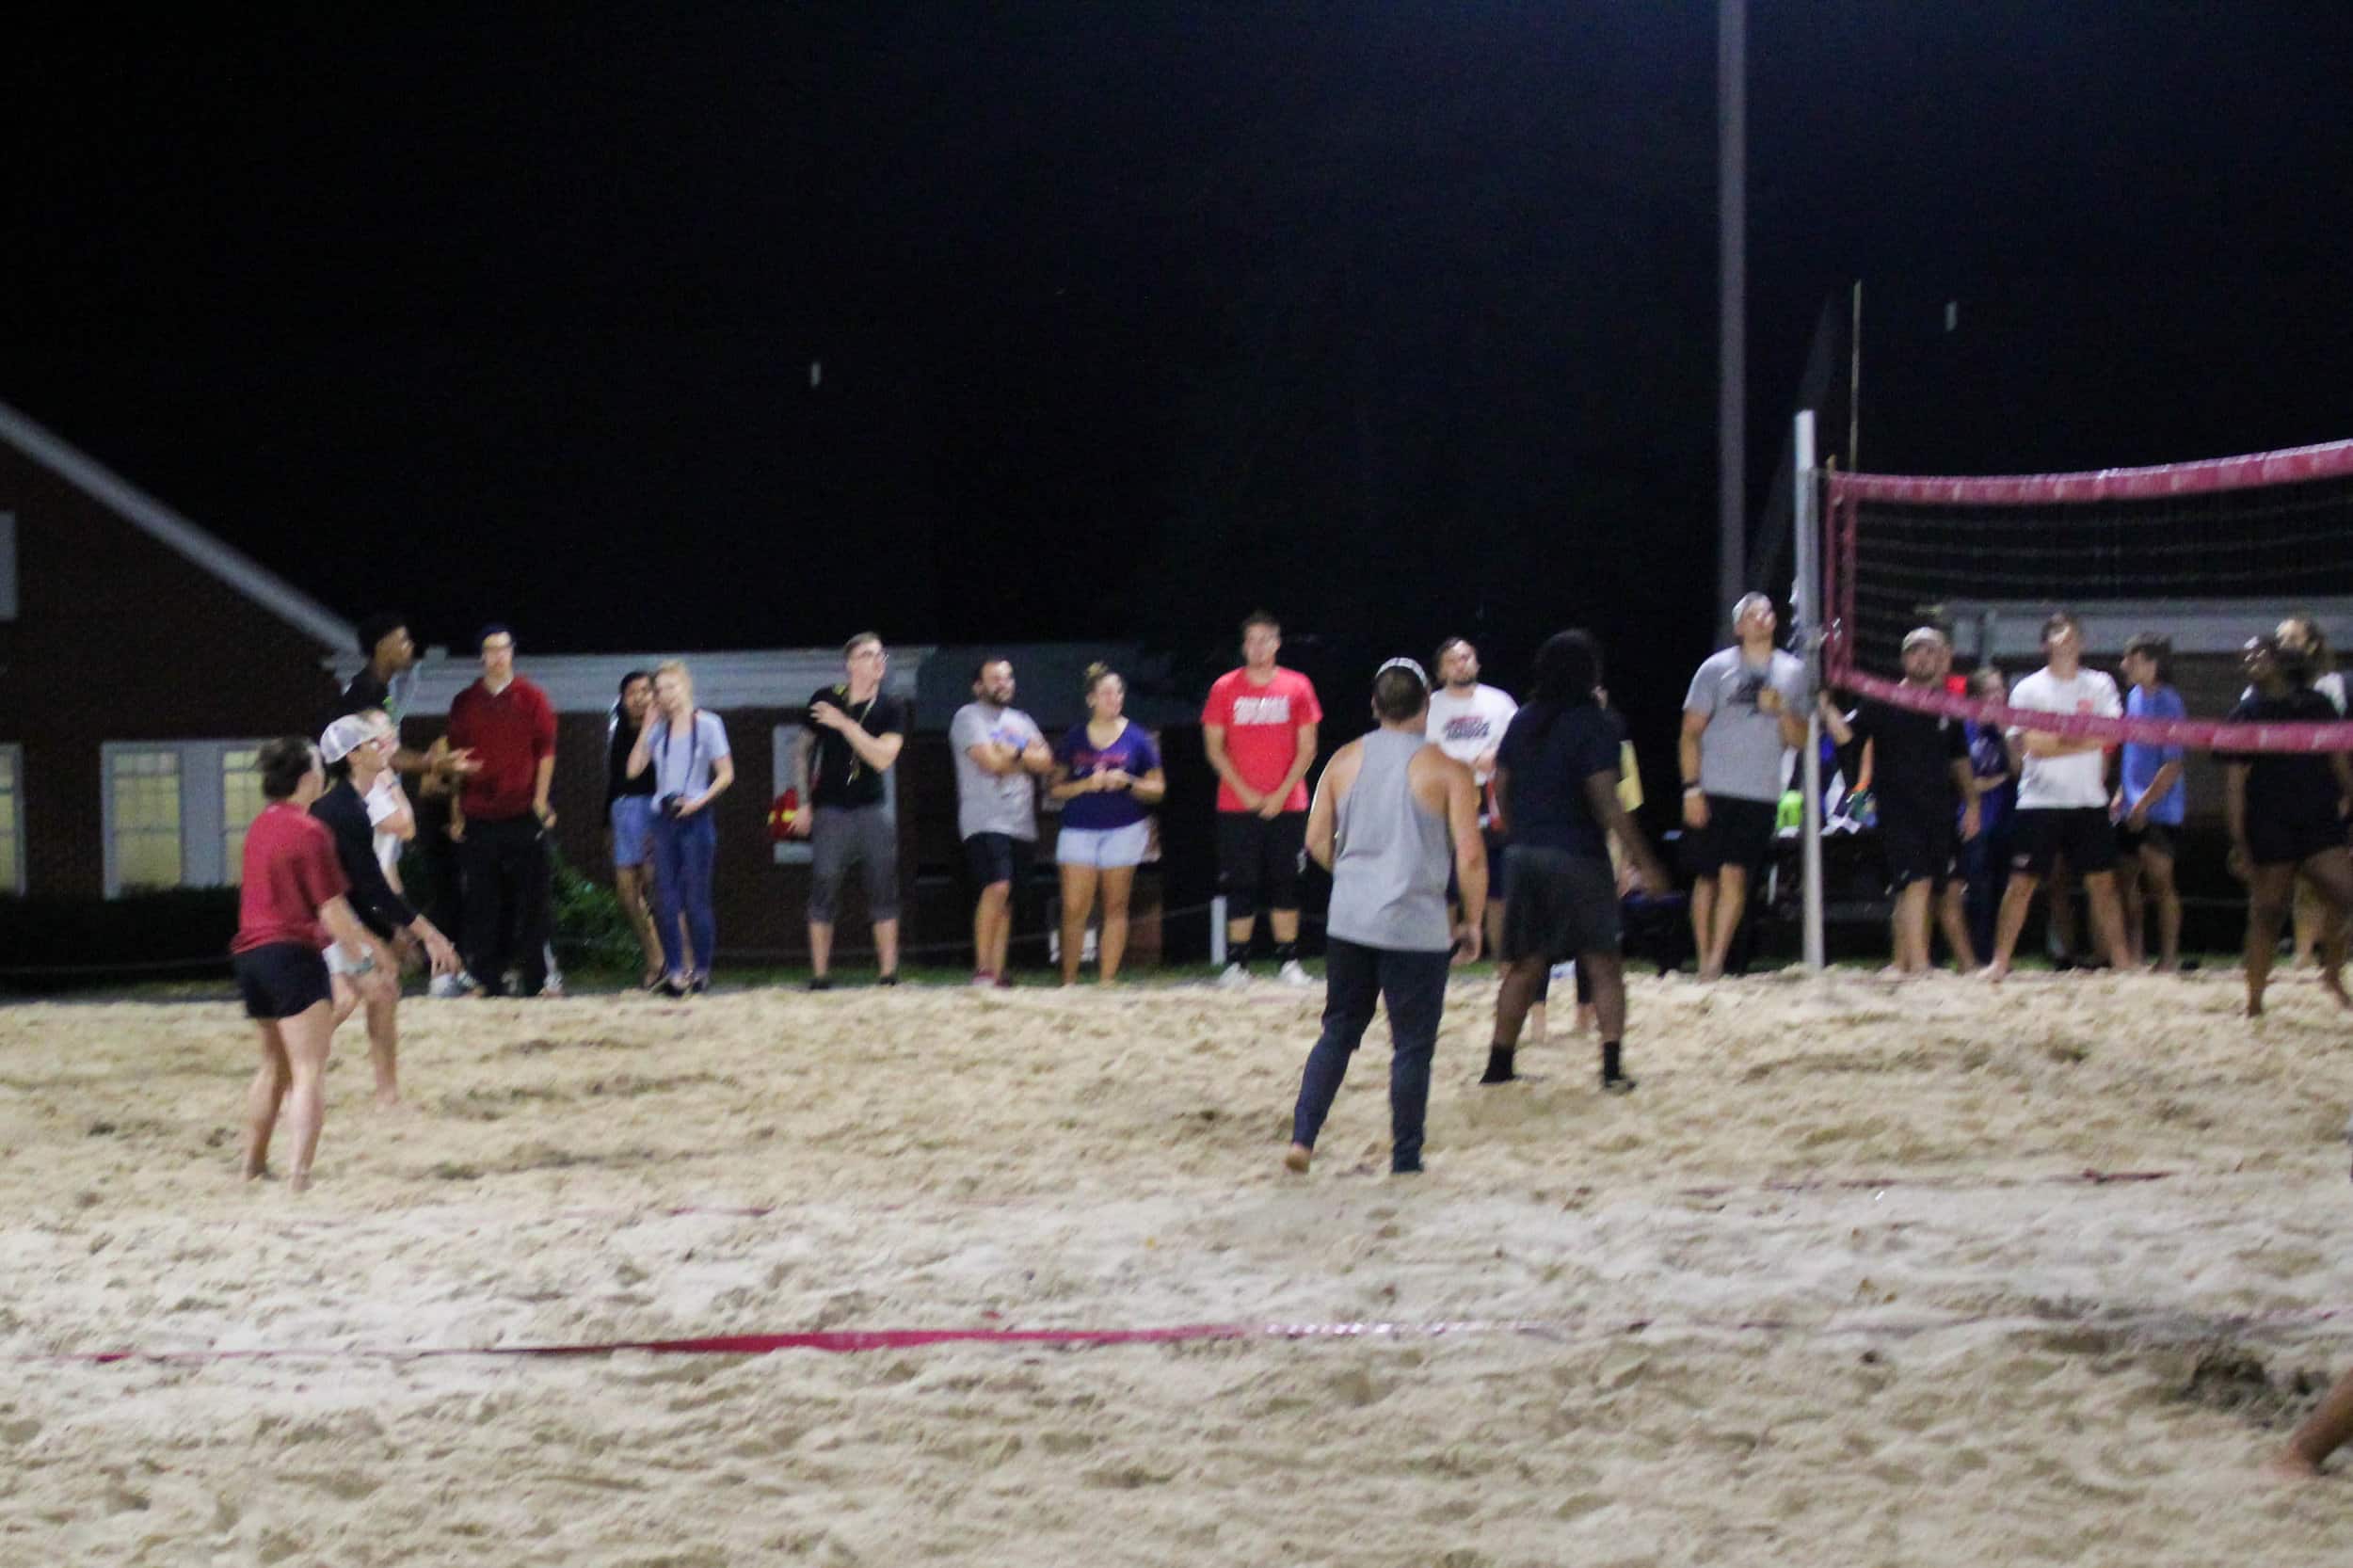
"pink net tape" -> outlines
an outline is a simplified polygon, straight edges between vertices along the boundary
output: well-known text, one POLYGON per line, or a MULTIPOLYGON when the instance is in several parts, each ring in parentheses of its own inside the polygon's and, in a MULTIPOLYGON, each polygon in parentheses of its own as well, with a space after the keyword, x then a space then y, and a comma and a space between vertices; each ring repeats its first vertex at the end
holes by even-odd
POLYGON ((2201 720, 2176 721, 2140 718, 2114 718, 2028 710, 1887 680, 1849 667, 1833 667, 1825 670, 1825 680, 1832 686, 1911 711, 1993 725, 2003 728, 2027 728, 2076 738, 2237 753, 2303 753, 2353 751, 2353 722, 2248 725, 2201 720))
POLYGON ((2353 476, 2353 439, 2293 449, 2161 466, 2057 473, 1979 476, 1930 476, 1833 472, 1828 478, 1833 502, 1844 500, 1921 504, 2029 504, 2151 500, 2353 476))

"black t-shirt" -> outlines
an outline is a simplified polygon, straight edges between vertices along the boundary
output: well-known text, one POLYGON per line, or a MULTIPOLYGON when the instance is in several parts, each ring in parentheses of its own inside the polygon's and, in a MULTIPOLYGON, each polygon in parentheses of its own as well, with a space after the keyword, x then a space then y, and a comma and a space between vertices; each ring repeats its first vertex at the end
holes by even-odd
MULTIPOLYGON (((2339 823, 2340 787, 2329 755, 2314 753, 2234 753, 2217 750, 2220 760, 2249 764, 2245 802, 2249 822, 2321 829, 2339 823)), ((2228 722, 2254 724, 2337 724, 2343 717, 2326 696, 2307 688, 2297 688, 2276 698, 2255 695, 2246 697, 2228 714, 2228 722)))
MULTIPOLYGON (((1849 750, 1859 757, 1859 748, 1866 740, 1874 744, 1873 788, 1884 813, 1889 808, 1916 820, 1935 820, 1951 811, 1959 798, 1952 776, 1952 762, 1969 760, 1968 734, 1963 722, 1945 716, 1918 712, 1882 702, 1866 700, 1847 719, 1854 739, 1849 750)), ((1849 777, 1859 764, 1849 765, 1849 777)))
POLYGON ((831 703, 872 736, 907 733, 909 706, 903 698, 880 692, 863 703, 851 703, 844 685, 832 685, 813 693, 806 711, 804 724, 816 739, 810 767, 810 806, 855 808, 881 805, 885 797, 883 776, 859 758, 845 735, 817 724, 813 715, 817 702, 831 703))
POLYGON ((1510 841, 1513 845, 1553 848, 1593 858, 1607 858, 1605 825, 1594 816, 1584 784, 1594 774, 1617 774, 1625 730, 1617 713, 1593 704, 1550 712, 1557 715, 1540 736, 1537 730, 1547 713, 1547 705, 1523 706, 1513 718, 1498 750, 1498 767, 1510 774, 1505 800, 1510 841))
POLYGON ((608 816, 614 800, 627 796, 651 796, 655 792, 655 767, 649 766, 633 779, 627 775, 627 764, 639 732, 623 714, 617 717, 612 726, 608 743, 608 767, 605 803, 608 816))
POLYGON ((408 926, 417 919, 415 909, 390 886, 374 853, 374 832, 365 805, 349 777, 338 780, 312 804, 310 813, 328 826, 333 835, 338 860, 350 886, 349 904, 360 920, 376 936, 389 936, 395 928, 408 926))

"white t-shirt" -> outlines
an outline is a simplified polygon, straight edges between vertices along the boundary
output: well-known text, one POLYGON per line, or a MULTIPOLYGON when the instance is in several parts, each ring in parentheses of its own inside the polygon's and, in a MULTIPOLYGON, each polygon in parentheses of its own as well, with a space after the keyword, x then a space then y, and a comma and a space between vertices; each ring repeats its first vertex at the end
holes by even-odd
MULTIPOLYGON (((363 798, 371 824, 380 824, 409 807, 396 773, 387 768, 363 798)), ((374 834, 372 846, 379 864, 397 888, 396 868, 403 840, 396 833, 380 830, 374 834)))
MULTIPOLYGON (((2021 768, 2018 805, 2020 808, 2105 808, 2109 803, 2105 752, 2090 750, 2056 757, 2025 756, 2021 768)), ((2081 667, 2073 679, 2061 682, 2046 667, 2021 680, 2009 694, 2009 706, 2039 712, 2121 718, 2123 707, 2114 680, 2103 671, 2081 667)), ((2015 728, 2009 732, 2015 738, 2025 732, 2015 728)))
MULTIPOLYGON (((1475 684, 1468 696, 1457 696, 1452 688, 1440 688, 1429 699, 1426 740, 1439 746, 1449 758, 1472 765, 1481 756, 1499 747, 1505 732, 1519 707, 1506 692, 1484 684, 1475 684)), ((1489 781, 1487 773, 1477 772, 1476 780, 1482 787, 1489 781)))

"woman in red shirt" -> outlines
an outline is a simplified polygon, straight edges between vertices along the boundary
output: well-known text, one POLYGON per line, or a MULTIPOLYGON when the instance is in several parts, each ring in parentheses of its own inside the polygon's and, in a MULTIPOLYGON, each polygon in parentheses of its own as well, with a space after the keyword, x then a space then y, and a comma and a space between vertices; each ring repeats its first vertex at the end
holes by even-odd
POLYGON ((327 785, 318 751, 306 738, 288 737, 264 744, 257 758, 267 805, 248 830, 243 860, 239 928, 231 947, 233 969, 247 1011, 259 1026, 263 1063, 248 1091, 248 1138, 242 1170, 248 1181, 265 1176, 267 1151, 282 1099, 286 1104, 296 1148, 288 1187, 297 1192, 307 1188, 324 1114, 323 1080, 333 1026, 331 989, 323 952, 331 936, 361 974, 396 964, 392 954, 366 931, 344 900, 348 886, 336 856, 332 834, 308 811, 327 785))

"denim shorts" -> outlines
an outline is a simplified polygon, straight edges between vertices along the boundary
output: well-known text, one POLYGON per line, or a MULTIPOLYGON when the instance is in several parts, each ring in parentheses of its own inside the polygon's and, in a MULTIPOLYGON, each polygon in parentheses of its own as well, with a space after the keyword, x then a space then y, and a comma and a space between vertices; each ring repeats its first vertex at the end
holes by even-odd
POLYGON ((1108 869, 1132 868, 1142 863, 1149 847, 1151 824, 1147 819, 1115 829, 1088 829, 1063 827, 1056 837, 1055 857, 1058 864, 1108 869))
POLYGON ((616 798, 611 807, 610 819, 613 834, 613 863, 616 868, 633 868, 647 864, 651 858, 650 834, 654 812, 653 797, 647 795, 623 795, 616 798))

